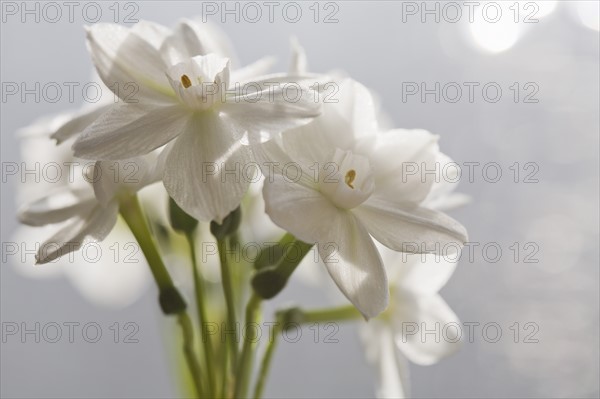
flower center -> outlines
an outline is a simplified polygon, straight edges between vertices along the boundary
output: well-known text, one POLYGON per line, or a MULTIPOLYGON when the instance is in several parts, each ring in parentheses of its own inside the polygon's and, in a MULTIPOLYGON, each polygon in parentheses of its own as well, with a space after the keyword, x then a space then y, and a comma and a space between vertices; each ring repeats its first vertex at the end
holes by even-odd
POLYGON ((354 189, 354 187, 352 184, 354 181, 356 177, 356 171, 354 170, 349 170, 346 174, 345 178, 345 182, 350 188, 354 189))
POLYGON ((210 108, 223 101, 229 82, 229 71, 228 60, 214 54, 210 54, 205 56, 197 56, 184 61, 170 67, 167 72, 167 76, 173 89, 183 104, 194 110, 205 110, 210 108))
POLYGON ((352 152, 336 149, 332 157, 332 161, 322 165, 320 172, 319 185, 320 191, 330 199, 336 206, 346 209, 351 209, 361 204, 368 199, 374 190, 374 181, 368 159, 362 156, 353 154, 352 152))
POLYGON ((184 88, 188 88, 191 87, 192 84, 190 78, 186 75, 185 74, 181 76, 181 82, 184 88))

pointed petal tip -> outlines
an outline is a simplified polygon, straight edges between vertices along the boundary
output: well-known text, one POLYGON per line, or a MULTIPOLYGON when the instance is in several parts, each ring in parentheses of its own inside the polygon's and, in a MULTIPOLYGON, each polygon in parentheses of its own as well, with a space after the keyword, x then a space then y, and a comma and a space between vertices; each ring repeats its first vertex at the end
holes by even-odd
POLYGON ((75 141, 71 147, 71 149, 75 158, 81 158, 85 159, 85 158, 81 153, 81 148, 80 141, 79 139, 75 141))
POLYGON ((361 309, 356 305, 355 305, 357 309, 361 314, 366 322, 368 322, 372 319, 378 316, 386 310, 389 304, 389 299, 390 295, 389 292, 389 288, 386 289, 385 297, 381 305, 374 308, 368 309, 361 309))
POLYGON ((49 262, 50 261, 41 256, 39 252, 35 254, 35 261, 34 266, 39 266, 45 264, 49 262))
POLYGON ((61 139, 60 135, 57 135, 57 133, 52 133, 54 134, 50 135, 50 139, 55 141, 55 145, 57 146, 65 142, 67 140, 61 139))

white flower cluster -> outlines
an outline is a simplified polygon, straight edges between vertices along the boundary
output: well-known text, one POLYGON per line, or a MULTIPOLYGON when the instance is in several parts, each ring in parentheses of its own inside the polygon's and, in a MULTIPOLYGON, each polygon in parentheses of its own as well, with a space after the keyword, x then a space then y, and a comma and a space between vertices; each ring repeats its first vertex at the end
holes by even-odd
MULTIPOLYGON (((200 222, 224 223, 228 215, 239 207, 257 176, 264 182, 262 193, 266 213, 273 223, 307 245, 314 245, 324 266, 345 297, 358 309, 365 319, 374 318, 388 308, 390 293, 387 268, 401 268, 401 274, 394 270, 393 295, 404 299, 393 302, 384 314, 400 314, 397 318, 431 316, 440 300, 436 293, 454 270, 453 264, 433 268, 422 264, 407 265, 395 258, 384 266, 390 250, 411 253, 435 253, 453 243, 458 250, 467 239, 466 228, 439 210, 447 203, 452 187, 417 174, 403 175, 403 164, 410 163, 431 169, 450 160, 439 151, 438 137, 424 130, 387 129, 382 126, 377 105, 369 89, 347 77, 309 73, 303 49, 295 43, 291 67, 287 73, 267 74, 272 59, 265 58, 245 67, 236 67, 227 39, 211 25, 185 19, 171 29, 144 20, 130 28, 112 24, 98 24, 87 28, 87 45, 98 74, 104 84, 119 100, 76 113, 52 125, 39 126, 35 129, 56 140, 66 159, 94 161, 94 166, 80 174, 83 178, 62 182, 19 211, 21 222, 33 226, 62 224, 59 230, 40 247, 37 263, 50 262, 81 247, 88 240, 103 240, 115 226, 123 199, 152 184, 162 182, 165 191, 183 211, 200 222), (336 92, 328 97, 316 81, 333 83, 336 92), (254 165, 256 174, 246 172, 254 165), (64 148, 73 148, 66 156, 64 148)), ((368 328, 380 338, 368 340, 369 353, 374 353, 383 367, 380 395, 403 395, 402 385, 389 375, 389 362, 400 365, 394 346, 416 362, 431 363, 444 354, 423 345, 398 343, 400 332, 374 326, 388 316, 375 319, 368 328)), ((448 308, 443 318, 450 321, 456 318, 448 308)), ((261 226, 249 226, 250 230, 261 230, 261 226)))

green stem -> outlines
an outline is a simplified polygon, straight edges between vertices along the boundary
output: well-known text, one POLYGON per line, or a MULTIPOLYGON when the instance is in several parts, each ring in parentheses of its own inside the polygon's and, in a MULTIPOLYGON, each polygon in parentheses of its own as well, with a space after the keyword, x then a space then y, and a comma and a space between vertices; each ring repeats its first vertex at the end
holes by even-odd
POLYGON ((181 326, 183 334, 183 352, 189 369, 192 374, 198 397, 203 397, 202 389, 200 381, 201 371, 200 366, 194 351, 193 339, 194 335, 192 322, 187 312, 182 312, 178 314, 178 321, 181 326))
POLYGON ((314 310, 304 311, 305 310, 300 311, 302 323, 326 322, 335 321, 344 321, 362 319, 362 314, 353 306, 349 305, 347 306, 343 306, 336 308, 314 310))
POLYGON ((192 232, 186 235, 190 249, 190 256, 192 260, 193 274, 195 289, 196 304, 200 329, 200 336, 204 349, 205 366, 207 371, 207 377, 208 381, 207 392, 208 397, 215 397, 215 384, 216 382, 213 367, 213 353, 212 342, 209 336, 205 332, 204 328, 202 328, 203 324, 208 322, 207 313, 205 303, 205 289, 204 282, 198 267, 194 241, 192 232))
POLYGON ((120 213, 129 227, 140 246, 143 253, 148 263, 154 278, 160 291, 167 289, 173 286, 173 282, 160 256, 151 234, 147 223, 136 195, 125 198, 120 201, 120 213))
MULTIPOLYGON (((253 348, 255 345, 255 337, 250 337, 246 335, 244 340, 242 352, 236 380, 234 395, 235 398, 245 398, 247 393, 250 378, 252 369, 253 352, 253 348)), ((246 328, 251 323, 256 323, 258 319, 260 307, 262 300, 260 297, 253 293, 246 307, 245 324, 246 328)))
POLYGON ((174 285, 169 273, 160 256, 139 203, 137 195, 120 198, 120 213, 132 232, 144 254, 159 290, 159 301, 161 308, 165 314, 176 314, 183 333, 183 352, 195 386, 197 397, 202 397, 202 385, 200 381, 200 367, 193 351, 193 327, 186 309, 186 305, 181 294, 174 285))
POLYGON ((221 267, 222 283, 227 309, 227 323, 233 330, 233 334, 226 334, 229 338, 229 350, 231 358, 231 366, 234 371, 237 367, 238 343, 237 323, 233 290, 232 279, 226 252, 226 238, 221 239, 217 239, 217 243, 221 267))
POLYGON ((230 358, 227 353, 228 349, 228 345, 225 343, 220 344, 220 350, 219 354, 221 362, 222 368, 221 383, 219 397, 226 398, 231 397, 229 396, 231 386, 230 381, 229 366, 230 358))
POLYGON ((273 356, 277 345, 278 337, 285 327, 288 322, 292 322, 305 324, 319 322, 346 321, 359 319, 363 318, 361 314, 354 306, 343 306, 337 308, 313 310, 307 311, 297 308, 293 308, 283 311, 277 312, 277 322, 273 330, 273 337, 269 342, 263 357, 254 392, 254 398, 258 399, 262 397, 273 356))
POLYGON ((282 327, 281 322, 278 322, 273 329, 273 337, 269 337, 269 341, 262 360, 257 381, 256 383, 253 397, 257 399, 262 397, 267 378, 274 353, 277 346, 278 341, 278 337, 282 331, 282 327))

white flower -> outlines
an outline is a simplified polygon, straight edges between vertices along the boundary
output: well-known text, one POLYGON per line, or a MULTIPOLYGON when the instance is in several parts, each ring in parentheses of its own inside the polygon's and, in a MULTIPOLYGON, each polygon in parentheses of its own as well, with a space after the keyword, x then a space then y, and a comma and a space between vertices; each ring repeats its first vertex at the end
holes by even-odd
POLYGON ((361 312, 365 318, 374 317, 386 308, 389 296, 386 272, 372 237, 391 249, 408 252, 436 252, 435 244, 457 243, 461 245, 466 239, 466 231, 459 223, 442 213, 419 206, 431 190, 433 178, 422 181, 420 175, 404 175, 403 163, 412 162, 432 168, 438 154, 437 137, 427 132, 396 130, 378 133, 373 101, 367 90, 355 81, 347 80, 340 85, 340 102, 323 106, 323 115, 308 125, 284 133, 280 142, 267 143, 257 153, 267 161, 278 162, 263 169, 267 177, 263 191, 266 204, 266 211, 274 222, 303 241, 316 244, 329 273, 343 293, 361 312))
POLYGON ((399 398, 406 397, 409 391, 409 372, 407 359, 419 365, 430 365, 457 351, 460 346, 460 336, 455 335, 460 326, 459 319, 437 292, 449 280, 457 264, 431 254, 425 255, 425 263, 421 259, 421 255, 408 255, 408 260, 401 261, 401 256, 388 250, 385 259, 387 270, 396 277, 391 277, 392 300, 387 310, 378 317, 361 326, 361 337, 366 351, 367 359, 376 367, 378 376, 376 393, 378 398, 399 398), (425 334, 425 330, 438 332, 432 333, 425 334))
POLYGON ((74 146, 75 154, 82 158, 108 160, 131 158, 145 154, 170 142, 163 155, 164 170, 163 181, 168 193, 187 213, 202 221, 215 220, 219 222, 238 206, 250 182, 242 174, 228 171, 244 169, 252 160, 250 149, 240 143, 242 139, 254 142, 269 140, 273 134, 307 123, 319 113, 320 105, 313 100, 314 96, 304 89, 297 88, 299 97, 295 102, 287 100, 286 86, 287 76, 275 75, 252 82, 236 90, 236 83, 246 84, 247 72, 242 71, 243 77, 230 71, 229 60, 216 54, 196 55, 182 54, 181 45, 172 44, 183 39, 177 32, 163 40, 159 47, 134 31, 114 24, 98 24, 88 29, 88 44, 95 64, 102 79, 111 89, 132 82, 139 88, 137 95, 139 102, 117 104, 85 130, 74 146))
MULTIPOLYGON (((159 180, 157 173, 156 159, 157 155, 153 153, 143 157, 111 163, 107 161, 98 161, 91 167, 74 159, 75 167, 68 171, 68 179, 58 184, 39 198, 21 207, 18 212, 19 220, 24 224, 37 227, 53 224, 60 224, 59 230, 41 245, 36 258, 38 264, 46 263, 77 250, 90 240, 101 241, 107 236, 116 224, 119 208, 119 197, 123 195, 131 195, 142 188, 159 180)), ((53 143, 48 140, 48 148, 53 147, 53 143)), ((69 141, 62 145, 69 145, 69 141)))
MULTIPOLYGON (((94 240, 101 239, 115 218, 113 214, 116 206, 109 198, 119 188, 108 177, 118 176, 138 179, 142 174, 137 163, 125 161, 118 164, 105 164, 103 179, 98 180, 96 190, 105 205, 103 209, 94 199, 94 187, 83 179, 85 161, 73 157, 71 146, 73 139, 90 125, 115 102, 116 95, 106 87, 96 74, 91 80, 100 84, 102 96, 99 101, 75 111, 65 112, 55 116, 41 118, 17 133, 22 138, 21 147, 22 161, 26 164, 40 163, 44 165, 50 163, 63 167, 60 179, 51 181, 41 180, 30 174, 23 183, 17 186, 16 194, 19 203, 27 203, 20 210, 20 216, 26 222, 37 227, 21 226, 14 234, 14 241, 29 248, 43 242, 37 255, 38 263, 52 262, 52 267, 35 267, 19 265, 18 271, 27 276, 37 277, 66 275, 84 297, 96 304, 112 306, 126 306, 139 297, 148 284, 147 263, 137 245, 131 245, 135 240, 127 227, 119 222, 105 239, 88 248, 89 256, 78 251, 56 259, 94 240), (107 222, 105 228, 90 221, 86 224, 81 221, 94 214, 93 210, 100 211, 99 219, 107 222), (76 161, 81 165, 72 169, 65 165, 76 161), (103 254, 97 259, 92 259, 96 248, 103 254), (59 145, 53 146, 49 138, 55 139, 59 145), (48 220, 49 213, 53 214, 52 219, 48 220), (71 202, 62 203, 63 199, 71 202)), ((144 21, 130 29, 158 49, 167 38, 177 50, 168 52, 167 57, 179 57, 183 54, 199 55, 211 52, 234 58, 227 37, 212 24, 199 24, 191 20, 183 20, 172 31, 157 24, 144 21)), ((241 76, 250 76, 266 72, 271 65, 271 59, 263 59, 237 72, 241 76)), ((158 196, 163 197, 153 187, 139 193, 143 204, 156 205, 158 196)), ((166 202, 158 201, 164 209, 152 209, 148 217, 155 218, 166 211, 166 202)), ((131 92, 121 85, 119 94, 128 96, 131 92)))
MULTIPOLYGON (((398 398, 407 397, 410 391, 409 370, 408 360, 420 365, 428 365, 433 364, 457 351, 460 346, 460 339, 450 334, 454 325, 459 325, 460 321, 437 292, 447 283, 456 268, 458 258, 433 255, 401 255, 380 245, 379 249, 391 279, 392 302, 386 311, 370 322, 361 326, 361 336, 368 361, 376 367, 378 377, 376 395, 380 398, 398 398), (424 335, 424 329, 440 331, 440 336, 424 335)), ((429 194, 422 204, 437 210, 450 210, 462 205, 469 200, 464 194, 453 193, 457 180, 455 175, 448 175, 446 178, 434 183, 429 194)), ((440 152, 437 161, 441 168, 453 161, 440 152)))
MULTIPOLYGON (((128 228, 122 223, 118 224, 102 242, 92 244, 89 239, 84 238, 81 243, 84 251, 78 251, 58 259, 59 255, 68 254, 68 247, 75 249, 80 230, 73 230, 81 219, 76 216, 68 217, 68 210, 74 211, 77 207, 73 201, 89 199, 93 203, 93 187, 82 179, 85 168, 80 166, 72 169, 61 169, 61 179, 29 181, 17 186, 17 195, 24 203, 26 199, 32 203, 20 208, 20 216, 34 226, 20 226, 12 236, 12 241, 21 248, 31 249, 40 244, 36 258, 42 263, 52 262, 52 265, 33 266, 27 257, 21 254, 21 259, 25 262, 14 262, 15 267, 20 274, 30 277, 66 276, 86 300, 98 305, 112 307, 122 307, 130 304, 139 298, 149 284, 147 263, 128 228), (59 212, 61 207, 66 211, 63 220, 55 213, 50 221, 44 209, 45 205, 59 212), (71 205, 61 203, 62 198, 71 198, 71 205), (64 236, 57 236, 57 231, 65 232, 64 236), (53 223, 40 226, 49 221, 53 223)), ((56 146, 48 137, 68 120, 62 115, 53 119, 49 119, 45 125, 38 124, 25 128, 23 132, 33 133, 37 135, 23 137, 21 142, 22 160, 27 166, 37 162, 50 162, 61 166, 84 162, 73 158, 70 149, 71 140, 64 144, 56 146)), ((88 206, 80 204, 80 216, 88 206)))
MULTIPOLYGON (((61 143, 80 133, 103 113, 108 110, 110 104, 114 102, 114 95, 100 82, 93 78, 92 82, 98 85, 101 95, 98 101, 92 104, 82 107, 78 110, 64 112, 54 116, 40 118, 30 125, 20 130, 18 135, 22 137, 43 136, 55 139, 57 143, 61 143)), ((65 152, 71 150, 67 147, 63 147, 65 152)))

